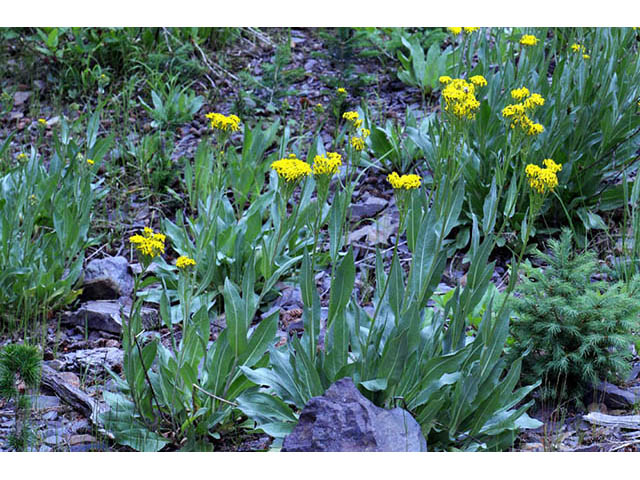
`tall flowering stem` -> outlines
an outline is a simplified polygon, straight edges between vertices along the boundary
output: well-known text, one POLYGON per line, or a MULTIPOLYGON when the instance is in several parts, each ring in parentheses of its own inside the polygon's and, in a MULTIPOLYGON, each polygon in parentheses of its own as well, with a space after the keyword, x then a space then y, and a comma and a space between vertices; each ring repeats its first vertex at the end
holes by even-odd
MULTIPOLYGON (((555 193, 555 189, 558 185, 557 172, 562 170, 562 164, 557 164, 551 159, 546 159, 543 161, 544 169, 534 164, 528 164, 524 170, 524 174, 522 178, 526 177, 529 188, 529 207, 525 215, 526 220, 526 225, 522 233, 522 245, 518 256, 511 272, 505 298, 508 298, 514 289, 516 284, 520 265, 524 256, 531 232, 532 227, 549 193, 555 193)), ((502 305, 498 314, 499 316, 507 303, 506 300, 502 305)))
MULTIPOLYGON (((138 341, 139 332, 133 332, 133 322, 138 328, 139 312, 142 305, 142 300, 137 298, 137 293, 140 287, 141 280, 155 257, 165 252, 165 242, 166 238, 164 234, 154 232, 150 227, 145 227, 142 234, 137 234, 130 237, 129 241, 138 252, 140 261, 142 265, 142 272, 134 277, 133 301, 126 321, 126 328, 123 334, 123 347, 125 351, 125 366, 129 363, 127 360, 133 348, 137 350, 139 361, 151 393, 149 400, 149 411, 153 412, 152 401, 155 401, 157 409, 166 421, 173 421, 167 418, 161 408, 154 389, 147 372, 151 365, 145 365, 141 347, 138 341)), ((140 410, 139 404, 143 400, 138 396, 138 392, 132 387, 131 392, 136 408, 140 410)), ((129 386, 134 385, 133 378, 128 378, 129 386)), ((146 422, 146 417, 141 414, 141 418, 146 422)), ((128 369, 124 369, 126 374, 128 369)))
MULTIPOLYGON (((322 212, 328 196, 329 188, 332 176, 339 172, 339 168, 342 164, 342 156, 334 152, 327 152, 327 155, 316 155, 313 161, 312 171, 317 184, 317 212, 315 217, 313 230, 314 234, 314 240, 312 252, 315 253, 316 250, 323 218, 322 212)), ((315 255, 312 255, 312 262, 315 262, 315 255)))
POLYGON ((214 177, 215 189, 219 190, 222 186, 224 175, 223 163, 225 150, 232 133, 240 130, 240 119, 235 115, 224 116, 223 114, 211 112, 204 116, 210 121, 210 127, 214 133, 216 140, 215 158, 216 162, 216 171, 214 177))
MULTIPOLYGON (((270 255, 270 260, 273 265, 275 253, 278 249, 284 231, 283 227, 286 213, 286 209, 293 192, 300 181, 307 178, 311 173, 311 166, 307 163, 298 159, 293 153, 287 157, 276 161, 271 164, 271 168, 277 172, 279 181, 279 187, 281 191, 281 199, 278 205, 280 219, 277 227, 276 242, 271 244, 270 255)), ((293 226, 296 222, 299 209, 299 202, 294 209, 293 220, 293 226)))
MULTIPOLYGON (((386 177, 394 190, 394 195, 396 199, 396 203, 399 213, 399 225, 394 244, 391 265, 392 269, 398 254, 399 239, 403 231, 404 224, 408 209, 410 196, 420 188, 422 179, 420 176, 413 174, 399 176, 397 172, 393 172, 386 177)), ((381 307, 388 287, 391 276, 391 272, 386 277, 382 292, 373 314, 365 348, 369 346, 375 323, 381 307)), ((364 358, 367 358, 368 351, 364 353, 364 358)))

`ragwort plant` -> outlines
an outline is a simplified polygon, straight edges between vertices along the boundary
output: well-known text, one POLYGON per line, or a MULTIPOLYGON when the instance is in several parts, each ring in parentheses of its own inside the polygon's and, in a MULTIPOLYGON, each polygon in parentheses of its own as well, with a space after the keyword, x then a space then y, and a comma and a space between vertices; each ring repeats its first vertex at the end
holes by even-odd
POLYGON ((37 320, 47 318, 50 312, 71 303, 81 292, 76 285, 81 273, 85 250, 92 242, 89 231, 94 202, 99 201, 107 192, 96 174, 103 157, 111 144, 111 137, 98 139, 99 111, 89 119, 85 142, 77 141, 71 137, 68 124, 63 120, 59 136, 54 134, 53 154, 46 163, 33 149, 0 179, 0 305, 3 312, 1 328, 12 330, 20 328, 26 331, 34 326, 37 320))
MULTIPOLYGON (((464 197, 464 183, 458 163, 452 159, 444 168, 443 177, 427 198, 419 188, 422 179, 416 174, 402 175, 392 172, 388 177, 396 196, 400 219, 390 270, 387 275, 380 254, 376 256, 376 288, 373 314, 366 312, 354 297, 355 269, 353 254, 350 248, 333 262, 328 314, 323 329, 319 294, 313 280, 313 260, 305 253, 300 274, 300 286, 304 303, 303 314, 304 331, 301 340, 294 336, 291 342, 279 348, 269 347, 269 366, 260 368, 242 368, 247 377, 262 388, 250 388, 237 398, 238 408, 255 421, 258 428, 275 437, 282 438, 295 427, 295 410, 302 409, 311 397, 320 395, 336 380, 348 376, 379 406, 390 407, 400 398, 419 422, 432 449, 495 450, 512 445, 518 429, 539 426, 539 422, 530 419, 525 413, 531 403, 519 404, 539 383, 517 389, 522 358, 509 364, 502 354, 508 334, 509 311, 503 306, 495 316, 490 300, 475 337, 466 336, 467 320, 487 291, 493 269, 487 259, 496 241, 491 235, 480 244, 478 226, 475 221, 470 253, 471 264, 466 287, 458 287, 442 311, 427 309, 427 305, 442 276, 447 260, 455 250, 454 240, 448 238, 458 223, 464 197), (398 241, 405 228, 412 257, 410 270, 406 279, 398 257, 398 241), (320 331, 326 332, 322 342, 320 331)), ((478 105, 465 95, 460 95, 461 106, 456 111, 468 119, 478 105)), ((330 232, 339 227, 329 222, 331 250, 341 237, 330 232)), ((495 218, 496 201, 488 203, 487 212, 495 218)), ((349 114, 356 130, 358 117, 349 114)))

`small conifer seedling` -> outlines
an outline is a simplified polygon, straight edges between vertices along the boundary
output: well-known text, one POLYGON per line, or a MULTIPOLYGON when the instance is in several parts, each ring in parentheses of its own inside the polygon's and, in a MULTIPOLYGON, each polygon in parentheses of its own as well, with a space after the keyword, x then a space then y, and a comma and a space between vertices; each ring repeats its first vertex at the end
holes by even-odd
POLYGON ((630 370, 630 345, 635 341, 631 331, 638 330, 640 303, 635 293, 640 285, 639 277, 628 284, 620 283, 612 284, 591 281, 597 270, 597 260, 592 252, 578 254, 573 251, 571 231, 563 230, 560 240, 549 241, 550 255, 537 251, 537 258, 548 266, 544 269, 524 265, 525 278, 519 289, 519 297, 515 299, 515 310, 518 318, 512 323, 513 353, 515 359, 530 350, 523 363, 521 380, 526 383, 542 379, 540 395, 542 401, 570 402, 580 405, 586 392, 597 382, 607 379, 614 381, 630 370))
POLYGON ((11 344, 0 350, 0 396, 9 400, 13 400, 15 404, 15 428, 9 438, 9 446, 18 451, 26 449, 32 433, 29 427, 30 406, 29 397, 25 394, 21 384, 28 389, 37 388, 40 382, 41 364, 41 357, 39 349, 35 346, 11 344))

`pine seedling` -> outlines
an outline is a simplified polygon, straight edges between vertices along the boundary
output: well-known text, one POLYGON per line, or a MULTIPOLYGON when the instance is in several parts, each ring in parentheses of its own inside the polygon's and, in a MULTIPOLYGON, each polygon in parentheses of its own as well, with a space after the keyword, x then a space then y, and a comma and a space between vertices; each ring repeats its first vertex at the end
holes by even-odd
POLYGON ((11 344, 0 350, 0 396, 15 402, 15 427, 9 438, 9 446, 17 451, 25 450, 33 433, 29 427, 30 407, 29 397, 25 393, 25 389, 36 389, 40 383, 41 365, 41 357, 39 349, 34 346, 11 344))
POLYGON ((630 369, 631 345, 634 340, 632 333, 639 325, 640 302, 634 294, 640 284, 640 278, 636 278, 628 285, 621 282, 612 285, 601 281, 591 281, 599 266, 593 252, 577 253, 573 250, 571 231, 565 229, 559 239, 549 241, 550 255, 536 251, 537 259, 548 266, 544 269, 524 266, 525 279, 518 289, 519 295, 514 305, 518 318, 512 323, 513 349, 512 356, 516 358, 530 350, 523 363, 521 380, 525 383, 542 379, 543 385, 539 393, 542 401, 567 401, 581 406, 585 393, 602 380, 616 381, 630 369))

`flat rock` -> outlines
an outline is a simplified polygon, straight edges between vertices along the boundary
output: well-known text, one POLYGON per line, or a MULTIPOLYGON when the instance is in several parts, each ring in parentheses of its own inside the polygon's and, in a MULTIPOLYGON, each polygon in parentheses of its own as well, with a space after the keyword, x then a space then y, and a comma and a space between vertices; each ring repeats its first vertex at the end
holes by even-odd
POLYGON ((622 389, 608 382, 602 382, 595 387, 595 394, 600 402, 604 403, 609 408, 625 408, 633 406, 640 401, 640 395, 635 393, 632 391, 622 389))
POLYGON ((121 256, 115 256, 92 260, 86 266, 84 270, 84 275, 83 292, 81 298, 84 300, 101 300, 116 299, 122 297, 129 297, 133 290, 134 284, 134 280, 132 276, 129 272, 129 264, 126 258, 121 256))
POLYGON ((87 434, 80 434, 78 435, 72 435, 69 439, 69 445, 71 446, 88 443, 92 443, 96 441, 95 437, 92 436, 87 434))
POLYGON ((60 400, 57 396, 37 395, 30 396, 31 404, 32 408, 36 410, 41 410, 58 407, 60 406, 60 400))
POLYGON ((79 350, 64 354, 62 358, 67 368, 92 376, 99 376, 105 373, 105 366, 114 371, 118 372, 121 370, 124 357, 124 352, 116 348, 104 347, 100 348, 85 350, 79 350))
MULTIPOLYGON (((127 318, 130 310, 129 306, 123 306, 120 302, 113 300, 93 300, 85 303, 76 311, 63 313, 62 318, 63 322, 81 326, 85 326, 89 329, 98 330, 117 334, 121 333, 122 327, 122 318, 121 313, 127 318)), ((156 310, 146 307, 142 307, 141 312, 142 323, 145 328, 151 329, 159 327, 159 316, 156 310)))
POLYGON ((351 207, 351 221, 357 221, 366 218, 371 218, 381 211, 387 206, 389 202, 382 198, 371 196, 369 196, 361 202, 356 204, 351 207))
POLYGON ((284 440, 282 451, 309 452, 323 451, 328 452, 381 452, 426 451, 426 442, 419 425, 409 413, 399 408, 388 410, 376 406, 359 392, 350 378, 343 378, 329 387, 324 395, 312 398, 303 409, 296 427, 284 440))

